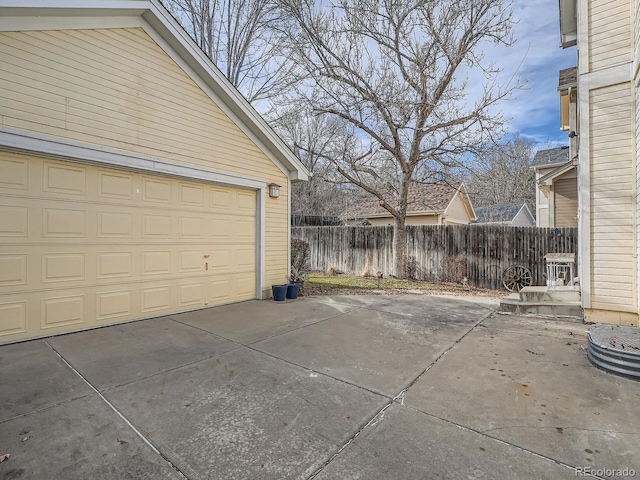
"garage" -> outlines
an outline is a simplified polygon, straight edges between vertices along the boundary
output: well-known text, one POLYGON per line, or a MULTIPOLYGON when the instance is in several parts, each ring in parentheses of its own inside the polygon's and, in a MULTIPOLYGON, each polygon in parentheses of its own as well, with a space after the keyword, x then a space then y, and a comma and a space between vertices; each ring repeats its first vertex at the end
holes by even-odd
POLYGON ((308 172, 272 129, 225 78, 157 0, 108 3, 87 1, 85 5, 70 9, 65 1, 43 3, 36 0, 9 7, 0 6, 0 65, 0 115, 0 344, 270 296, 271 285, 286 282, 289 271, 290 183, 308 179, 308 172))
POLYGON ((0 254, 0 315, 1 335, 7 340, 32 337, 238 301, 256 297, 256 195, 255 191, 26 156, 0 153, 0 235, 2 239, 0 254))

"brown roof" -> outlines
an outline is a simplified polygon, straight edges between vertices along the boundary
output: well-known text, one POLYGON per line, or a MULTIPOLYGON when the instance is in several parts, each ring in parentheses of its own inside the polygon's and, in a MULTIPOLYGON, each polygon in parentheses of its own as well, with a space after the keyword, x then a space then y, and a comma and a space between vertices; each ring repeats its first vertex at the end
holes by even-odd
POLYGON ((573 67, 565 69, 559 71, 559 78, 558 89, 561 90, 568 88, 570 86, 575 86, 577 83, 577 67, 573 67))
MULTIPOLYGON (((410 187, 408 197, 408 206, 407 213, 418 212, 426 212, 443 213, 453 198, 456 193, 462 186, 462 183, 456 187, 451 186, 447 184, 419 184, 410 187)), ((367 193, 363 193, 359 199, 354 201, 347 210, 347 215, 353 217, 365 217, 369 215, 391 215, 388 211, 379 205, 379 200, 375 197, 367 193)))

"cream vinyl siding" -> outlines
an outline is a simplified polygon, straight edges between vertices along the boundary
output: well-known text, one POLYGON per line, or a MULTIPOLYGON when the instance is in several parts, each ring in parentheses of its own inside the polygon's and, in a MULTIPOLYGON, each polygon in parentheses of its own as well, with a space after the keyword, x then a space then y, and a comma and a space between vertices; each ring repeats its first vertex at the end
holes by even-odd
POLYGON ((174 61, 140 28, 12 32, 0 33, 0 120, 2 126, 135 153, 142 155, 229 172, 282 185, 280 199, 271 199, 265 193, 265 284, 282 283, 287 275, 287 238, 288 232, 287 177, 226 115, 174 61))
POLYGON ((577 227, 577 213, 578 209, 577 188, 577 180, 574 175, 568 178, 560 178, 553 183, 554 199, 554 218, 556 227, 577 227))
POLYGON ((465 204, 460 194, 457 194, 452 201, 448 206, 445 211, 445 224, 470 224, 470 218, 465 204))
POLYGON ((256 293, 256 195, 254 191, 12 154, 0 153, 0 313, 0 342, 46 335, 254 298, 256 293))
POLYGON ((631 15, 629 0, 589 0, 588 5, 588 12, 589 70, 592 71, 609 67, 631 61, 632 48, 631 15))
POLYGON ((591 199, 590 204, 591 226, 591 308, 596 309, 634 312, 636 307, 636 290, 635 241, 634 237, 636 193, 635 189, 636 169, 634 155, 634 103, 631 83, 624 83, 589 91, 589 106, 590 130, 590 185, 591 199))

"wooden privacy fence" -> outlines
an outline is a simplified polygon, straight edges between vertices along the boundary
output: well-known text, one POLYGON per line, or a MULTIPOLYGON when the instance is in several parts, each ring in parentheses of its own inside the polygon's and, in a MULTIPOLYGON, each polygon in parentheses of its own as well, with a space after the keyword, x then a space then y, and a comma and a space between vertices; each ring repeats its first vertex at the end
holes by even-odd
MULTIPOLYGON (((507 267, 518 264, 526 267, 532 272, 534 285, 546 285, 544 256, 548 253, 577 253, 577 228, 545 228, 478 225, 434 226, 406 226, 406 258, 405 267, 413 278, 432 281, 460 281, 466 276, 470 285, 486 288, 503 289, 501 275, 507 267)), ((392 273, 393 257, 393 227, 352 226, 292 227, 292 238, 299 238, 309 242, 311 249, 311 269, 323 271, 332 266, 348 274, 362 275, 365 270, 373 274, 380 270, 385 277, 392 273)))

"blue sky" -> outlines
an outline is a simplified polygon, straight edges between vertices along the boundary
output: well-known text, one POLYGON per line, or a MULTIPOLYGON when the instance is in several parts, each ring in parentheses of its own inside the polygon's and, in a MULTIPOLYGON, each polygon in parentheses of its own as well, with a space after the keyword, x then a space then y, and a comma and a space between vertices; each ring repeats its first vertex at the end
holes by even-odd
POLYGON ((486 52, 489 58, 495 54, 495 60, 505 68, 505 74, 514 69, 522 62, 519 73, 522 78, 528 80, 528 89, 516 92, 513 100, 502 104, 502 109, 507 117, 511 118, 510 132, 520 132, 521 136, 534 140, 539 148, 545 148, 549 146, 568 145, 567 132, 559 131, 559 94, 557 90, 558 70, 577 65, 577 52, 575 47, 563 50, 559 46, 558 0, 513 0, 514 17, 520 21, 515 27, 516 44, 508 49, 500 49, 495 52, 486 52))

